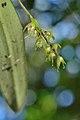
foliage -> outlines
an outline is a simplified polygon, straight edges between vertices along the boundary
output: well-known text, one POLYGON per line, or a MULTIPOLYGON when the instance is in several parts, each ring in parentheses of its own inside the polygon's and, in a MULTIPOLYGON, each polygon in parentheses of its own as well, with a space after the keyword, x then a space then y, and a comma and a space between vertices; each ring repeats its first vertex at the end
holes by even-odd
POLYGON ((12 0, 7 0, 6 2, 2 0, 0 0, 0 89, 5 99, 8 103, 11 108, 15 111, 18 111, 22 109, 24 105, 24 102, 26 98, 27 83, 26 82, 26 63, 24 47, 24 43, 22 27, 20 23, 20 21, 13 5, 11 1, 12 0))

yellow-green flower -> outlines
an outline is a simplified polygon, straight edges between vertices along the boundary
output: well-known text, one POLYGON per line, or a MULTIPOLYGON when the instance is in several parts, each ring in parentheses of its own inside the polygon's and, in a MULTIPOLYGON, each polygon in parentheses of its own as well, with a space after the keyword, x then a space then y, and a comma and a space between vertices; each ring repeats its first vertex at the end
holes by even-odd
POLYGON ((64 70, 66 62, 64 61, 63 57, 59 56, 57 58, 57 69, 59 69, 61 64, 62 64, 64 70))
POLYGON ((57 55, 58 52, 58 48, 61 48, 61 45, 57 43, 54 43, 52 46, 53 52, 54 50, 57 55))
POLYGON ((56 56, 54 52, 53 51, 49 53, 48 52, 46 60, 53 62, 52 63, 52 67, 54 64, 54 59, 56 56))

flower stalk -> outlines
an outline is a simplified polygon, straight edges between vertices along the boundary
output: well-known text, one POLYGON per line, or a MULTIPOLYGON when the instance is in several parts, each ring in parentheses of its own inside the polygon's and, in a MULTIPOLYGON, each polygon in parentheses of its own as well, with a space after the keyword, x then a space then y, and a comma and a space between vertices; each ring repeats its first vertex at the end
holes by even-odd
POLYGON ((31 22, 26 25, 23 30, 24 33, 27 28, 28 34, 29 35, 30 35, 36 38, 35 49, 37 50, 39 48, 43 48, 45 52, 46 56, 46 61, 51 61, 52 62, 52 66, 54 66, 54 61, 56 61, 57 70, 58 68, 59 70, 61 63, 64 69, 66 63, 63 58, 59 55, 58 49, 62 48, 61 47, 61 45, 57 43, 52 43, 50 42, 51 38, 53 40, 55 40, 55 38, 52 33, 53 32, 42 30, 44 29, 41 29, 39 24, 37 20, 34 18, 33 17, 25 7, 21 1, 22 0, 18 0, 18 2, 19 2, 21 6, 28 15, 31 21, 31 22))

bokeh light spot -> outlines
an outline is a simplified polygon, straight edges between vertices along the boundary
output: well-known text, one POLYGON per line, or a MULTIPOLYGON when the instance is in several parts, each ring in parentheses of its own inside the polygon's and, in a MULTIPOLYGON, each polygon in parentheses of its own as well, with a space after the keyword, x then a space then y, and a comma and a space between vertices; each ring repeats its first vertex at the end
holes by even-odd
POLYGON ((76 51, 76 55, 80 60, 80 43, 78 46, 77 44, 76 51))
POLYGON ((35 0, 35 8, 37 8, 37 9, 42 11, 49 10, 51 5, 49 1, 47 0, 35 0))
POLYGON ((45 96, 40 97, 39 104, 41 108, 41 110, 45 112, 45 113, 49 113, 52 112, 54 114, 56 112, 57 108, 57 103, 54 96, 52 94, 48 93, 48 94, 43 95, 45 96))
POLYGON ((58 94, 57 99, 57 103, 58 101, 59 106, 63 107, 67 107, 73 104, 74 100, 74 96, 71 90, 65 89, 67 90, 64 90, 58 94))
POLYGON ((32 105, 34 104, 37 98, 37 96, 35 92, 33 90, 29 89, 28 88, 27 97, 26 104, 27 106, 32 105))
POLYGON ((79 73, 80 69, 80 65, 77 59, 74 59, 68 62, 66 67, 67 71, 71 74, 75 74, 74 75, 79 73))
POLYGON ((36 19, 37 19, 40 24, 41 27, 43 28, 47 28, 52 24, 53 16, 52 14, 48 12, 44 12, 44 13, 39 14, 36 19))
POLYGON ((53 69, 49 69, 45 71, 43 82, 45 86, 49 87, 53 87, 57 85, 59 82, 60 77, 60 73, 58 72, 56 71, 58 70, 51 68, 53 69))
POLYGON ((61 52, 61 55, 65 58, 63 59, 70 60, 74 57, 75 53, 75 52, 74 48, 70 45, 66 45, 65 48, 64 46, 61 52))
POLYGON ((58 29, 61 31, 61 35, 63 38, 67 38, 67 39, 71 40, 76 38, 79 32, 77 27, 73 22, 63 21, 61 23, 60 21, 57 25, 58 29))

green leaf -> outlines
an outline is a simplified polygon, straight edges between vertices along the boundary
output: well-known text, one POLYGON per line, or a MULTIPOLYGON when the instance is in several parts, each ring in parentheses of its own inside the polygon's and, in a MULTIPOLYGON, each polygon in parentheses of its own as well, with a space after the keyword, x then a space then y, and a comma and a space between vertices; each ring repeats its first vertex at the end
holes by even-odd
POLYGON ((0 88, 3 95, 9 105, 14 111, 18 111, 22 109, 24 105, 26 97, 27 84, 26 71, 26 57, 25 53, 24 44, 23 34, 22 27, 20 23, 20 21, 12 3, 11 0, 0 0, 0 88))

